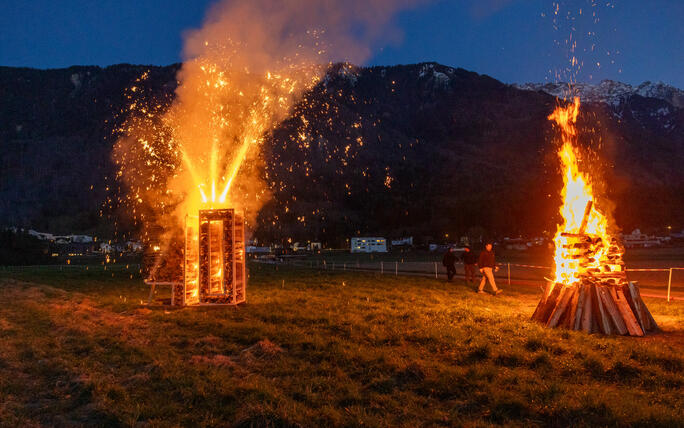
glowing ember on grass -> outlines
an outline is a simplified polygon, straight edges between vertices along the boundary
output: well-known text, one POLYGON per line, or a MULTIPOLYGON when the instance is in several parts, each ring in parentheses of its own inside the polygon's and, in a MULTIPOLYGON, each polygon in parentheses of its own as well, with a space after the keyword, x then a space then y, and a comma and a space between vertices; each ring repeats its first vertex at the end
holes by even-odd
POLYGON ((659 329, 641 298, 638 287, 627 280, 622 257, 624 250, 617 238, 609 233, 608 217, 600 210, 593 188, 590 175, 580 170, 577 122, 580 105, 579 98, 575 98, 573 103, 565 107, 559 106, 549 117, 560 130, 560 147, 558 152, 563 174, 562 204, 560 210, 562 220, 555 235, 554 278, 548 282, 544 295, 532 317, 550 327, 560 326, 590 333, 595 332, 639 336, 659 329))

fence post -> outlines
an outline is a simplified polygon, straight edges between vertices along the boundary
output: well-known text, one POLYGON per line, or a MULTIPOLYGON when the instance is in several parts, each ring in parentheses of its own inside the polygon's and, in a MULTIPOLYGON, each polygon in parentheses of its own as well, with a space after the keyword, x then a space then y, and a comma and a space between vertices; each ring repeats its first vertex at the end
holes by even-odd
POLYGON ((509 287, 511 283, 510 274, 510 263, 507 263, 507 267, 508 281, 508 285, 509 287))
POLYGON ((395 262, 395 276, 398 276, 398 262, 395 262))
POLYGON ((343 265, 343 270, 346 271, 346 261, 343 265))
POLYGON ((332 267, 333 272, 335 269, 335 263, 333 260, 332 267))
POLYGON ((670 268, 669 273, 668 285, 667 296, 667 301, 670 302, 671 290, 671 284, 672 278, 673 268, 670 268))
POLYGON ((434 262, 435 275, 435 279, 438 279, 438 273, 437 262, 434 262))
POLYGON ((384 274, 384 266, 383 261, 380 262, 381 268, 381 274, 384 274))

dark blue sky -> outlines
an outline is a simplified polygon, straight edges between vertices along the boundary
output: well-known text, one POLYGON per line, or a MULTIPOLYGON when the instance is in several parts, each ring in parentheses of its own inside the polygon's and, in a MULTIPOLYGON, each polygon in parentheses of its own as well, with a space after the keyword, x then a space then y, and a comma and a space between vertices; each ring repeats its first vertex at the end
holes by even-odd
MULTIPOLYGON (((210 0, 62 0, 2 0, 0 19, 0 65, 51 68, 73 65, 107 65, 124 62, 139 64, 167 64, 180 61, 183 30, 200 26, 210 0)), ((531 0, 436 0, 431 3, 400 14, 395 21, 404 34, 402 43, 378 49, 369 63, 382 65, 434 61, 483 73, 506 82, 520 82, 554 80, 555 73, 568 65, 565 41, 571 32, 570 21, 562 17, 553 22, 553 1, 531 0)), ((576 80, 593 81, 609 78, 635 84, 646 80, 661 81, 684 88, 684 0, 602 0, 599 6, 591 7, 592 0, 560 0, 561 15, 569 11, 576 19, 573 24, 580 52, 576 56, 586 64, 576 80), (590 14, 598 12, 599 23, 595 24, 590 14), (593 45, 595 52, 582 52, 583 48, 593 45)))

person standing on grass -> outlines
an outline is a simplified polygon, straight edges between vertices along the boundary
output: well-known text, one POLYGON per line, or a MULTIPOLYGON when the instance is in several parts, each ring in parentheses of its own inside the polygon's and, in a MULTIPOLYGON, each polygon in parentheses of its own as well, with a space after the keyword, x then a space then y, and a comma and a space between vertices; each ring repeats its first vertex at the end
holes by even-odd
POLYGON ((481 294, 485 294, 483 290, 486 282, 489 281, 495 295, 501 294, 502 290, 497 288, 494 277, 493 272, 498 271, 495 261, 495 255, 493 250, 493 246, 491 242, 487 242, 485 246, 485 250, 480 253, 478 264, 480 269, 479 269, 482 274, 483 275, 477 292, 481 294))
POLYGON ((456 272, 455 264, 456 260, 456 256, 454 253, 454 247, 449 247, 447 251, 443 257, 442 264, 446 267, 447 275, 447 282, 451 282, 456 272))
POLYGON ((478 262, 478 259, 474 252, 472 252, 469 246, 465 246, 463 255, 462 256, 462 260, 464 264, 465 281, 468 286, 471 282, 475 283, 475 276, 476 266, 478 262))

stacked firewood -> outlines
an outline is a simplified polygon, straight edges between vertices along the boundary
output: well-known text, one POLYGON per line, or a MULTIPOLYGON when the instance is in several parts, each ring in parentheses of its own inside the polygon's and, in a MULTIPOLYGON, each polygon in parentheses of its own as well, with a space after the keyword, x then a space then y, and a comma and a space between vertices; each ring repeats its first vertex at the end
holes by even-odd
POLYGON ((638 286, 632 282, 628 282, 623 285, 599 285, 584 280, 571 285, 549 282, 545 292, 534 313, 532 319, 542 323, 548 327, 560 327, 592 333, 615 334, 638 336, 642 336, 646 333, 658 331, 658 326, 641 298, 638 286))
POLYGON ((639 289, 635 283, 628 282, 622 257, 625 248, 613 237, 609 243, 604 242, 600 236, 584 233, 586 222, 592 206, 590 201, 587 206, 582 224, 578 233, 561 233, 561 244, 565 255, 577 273, 574 278, 565 278, 563 284, 548 280, 545 292, 531 319, 541 322, 548 327, 561 327, 593 333, 614 334, 642 336, 646 333, 657 331, 658 327, 640 296, 639 289))
POLYGON ((579 273, 577 279, 597 285, 623 285, 627 282, 624 263, 622 256, 624 249, 617 239, 612 238, 610 243, 604 243, 602 238, 598 235, 562 233, 563 247, 572 259, 576 260, 579 273), (604 251, 606 255, 600 256, 604 251), (596 259, 601 256, 601 260, 596 259))

